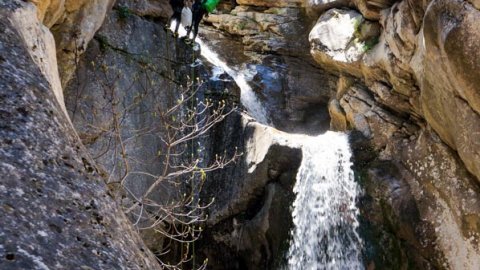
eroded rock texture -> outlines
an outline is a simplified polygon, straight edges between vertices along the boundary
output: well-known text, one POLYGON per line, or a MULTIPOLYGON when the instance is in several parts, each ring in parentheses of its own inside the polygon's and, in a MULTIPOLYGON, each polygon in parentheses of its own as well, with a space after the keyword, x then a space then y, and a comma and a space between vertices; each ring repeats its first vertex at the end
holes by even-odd
MULTIPOLYGON (((378 161, 373 161, 359 170, 369 172, 364 176, 368 194, 373 186, 385 183, 409 187, 396 190, 410 200, 398 199, 395 191, 389 196, 382 195, 380 205, 386 204, 393 212, 388 219, 396 226, 391 217, 397 218, 398 224, 403 224, 402 220, 410 215, 398 210, 407 207, 415 210, 418 214, 416 225, 400 225, 416 233, 416 237, 406 237, 404 228, 393 229, 398 236, 409 239, 408 244, 419 250, 419 254, 406 254, 406 258, 414 258, 416 267, 423 268, 475 269, 479 267, 478 224, 479 215, 475 213, 479 204, 478 185, 480 160, 478 156, 479 115, 476 105, 479 88, 476 82, 479 61, 478 42, 479 24, 473 22, 480 14, 475 6, 465 1, 404 1, 392 2, 380 12, 378 18, 370 16, 359 7, 361 14, 352 11, 337 11, 338 16, 327 15, 332 9, 321 14, 310 36, 312 54, 319 64, 341 75, 336 97, 331 101, 329 106, 332 117, 332 127, 339 130, 357 129, 370 143, 370 150, 378 153, 378 161), (358 27, 354 21, 352 30, 352 15, 342 24, 334 24, 326 31, 315 31, 339 19, 346 12, 354 13, 358 16, 378 20, 382 28, 372 43, 361 39, 362 22, 358 27), (337 46, 335 35, 345 36, 348 46, 337 46), (361 48, 360 53, 350 58, 352 48, 361 48), (469 198, 460 202, 458 198, 469 198), (389 169, 378 169, 384 166, 389 169), (416 243, 415 238, 422 244, 416 243)), ((357 162, 364 162, 360 153, 357 162)))
MULTIPOLYGON (((0 174, 2 178, 0 184, 0 268, 5 269, 94 269, 98 268, 113 269, 155 269, 159 268, 155 258, 145 246, 121 210, 112 198, 98 172, 94 162, 87 153, 69 122, 54 94, 54 90, 43 70, 31 56, 33 50, 41 50, 24 41, 22 30, 15 23, 17 14, 22 14, 22 9, 31 9, 28 5, 21 1, 1 1, 0 6, 0 27, 3 31, 0 37, 0 118, 0 174)), ((28 27, 35 28, 39 25, 33 24, 28 27)))

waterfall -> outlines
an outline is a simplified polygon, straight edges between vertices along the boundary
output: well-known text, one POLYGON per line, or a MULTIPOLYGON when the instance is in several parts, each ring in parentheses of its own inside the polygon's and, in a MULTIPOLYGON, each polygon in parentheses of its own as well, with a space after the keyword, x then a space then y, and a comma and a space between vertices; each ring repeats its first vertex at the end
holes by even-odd
MULTIPOLYGON (((356 202, 360 189, 355 181, 350 161, 351 155, 347 135, 329 131, 322 135, 316 136, 299 135, 283 133, 279 139, 278 143, 302 148, 303 157, 296 179, 293 192, 297 195, 293 205, 292 215, 294 227, 291 232, 291 241, 287 256, 288 264, 287 269, 296 270, 337 269, 364 269, 361 257, 362 242, 357 232, 359 224, 357 217, 359 213, 356 202)), ((197 37, 197 41, 201 47, 201 54, 212 64, 222 69, 233 78, 241 90, 241 101, 251 115, 259 122, 266 125, 270 124, 265 109, 256 97, 243 72, 232 69, 197 37)))
MULTIPOLYGON (((249 71, 245 70, 235 70, 227 65, 228 64, 220 59, 218 55, 214 52, 198 37, 194 40, 198 43, 201 49, 201 55, 208 61, 215 66, 214 75, 216 74, 218 76, 219 69, 223 70, 226 73, 231 77, 232 77, 241 90, 240 95, 240 100, 243 106, 247 109, 248 113, 260 123, 267 125, 271 123, 270 122, 267 116, 265 109, 259 101, 249 84, 246 75, 249 71)), ((178 31, 180 36, 186 36, 186 30, 181 24, 178 31)), ((173 32, 176 24, 172 24, 170 28, 173 32)))
POLYGON ((294 225, 290 247, 288 253, 288 268, 293 270, 302 269, 364 269, 361 260, 361 241, 356 231, 359 224, 357 219, 358 211, 355 202, 360 189, 354 180, 350 159, 351 155, 347 135, 334 132, 328 132, 322 135, 315 137, 306 136, 302 141, 302 149, 303 155, 302 162, 297 175, 297 180, 293 190, 296 196, 293 206, 292 216, 294 225))
POLYGON ((265 110, 261 103, 260 103, 253 90, 248 83, 247 79, 245 75, 249 71, 243 70, 236 71, 228 66, 225 62, 220 59, 217 54, 212 51, 209 47, 204 44, 200 38, 197 38, 197 42, 198 42, 201 48, 201 55, 207 59, 210 63, 224 70, 228 75, 232 77, 241 90, 240 97, 241 103, 247 110, 258 122, 266 125, 270 124, 265 110))

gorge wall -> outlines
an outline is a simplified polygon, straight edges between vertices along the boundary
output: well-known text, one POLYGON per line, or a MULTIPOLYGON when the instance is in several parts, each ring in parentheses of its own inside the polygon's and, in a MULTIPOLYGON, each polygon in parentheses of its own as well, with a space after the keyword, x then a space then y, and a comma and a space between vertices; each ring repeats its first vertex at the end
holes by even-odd
POLYGON ((3 32, 0 36, 0 100, 1 112, 0 145, 0 173, 2 177, 0 185, 1 202, 0 215, 0 269, 50 269, 75 268, 154 269, 158 267, 156 259, 144 244, 121 209, 114 201, 88 152, 79 139, 70 122, 57 92, 59 79, 55 61, 55 45, 49 30, 37 21, 35 7, 22 1, 0 1, 0 26, 3 32))
MULTIPOLYGON (((478 269, 480 265, 479 235, 480 231, 480 89, 477 84, 480 77, 480 2, 476 0, 351 0, 237 0, 237 7, 230 6, 230 1, 222 1, 217 11, 205 19, 200 36, 225 62, 246 75, 277 130, 258 124, 240 109, 230 115, 201 142, 204 162, 213 161, 217 152, 232 156, 236 150, 244 154, 236 163, 208 176, 200 195, 203 201, 213 200, 202 237, 195 246, 199 262, 208 257, 210 269, 277 269, 284 265, 291 224, 289 208, 293 198, 292 188, 301 159, 301 149, 281 143, 282 131, 319 135, 329 129, 349 132, 354 155, 356 177, 365 192, 359 202, 365 269, 478 269)), ((172 12, 167 0, 90 0, 14 1, 0 0, 0 23, 5 32, 0 38, 1 91, 0 170, 3 179, 0 185, 2 207, 0 211, 0 265, 2 269, 79 267, 134 268, 156 269, 160 267, 151 251, 160 253, 167 244, 156 230, 141 230, 139 235, 123 212, 132 198, 146 191, 162 167, 164 147, 160 136, 166 132, 156 113, 174 106, 183 90, 201 80, 202 95, 226 98, 238 102, 238 88, 227 74, 212 80, 213 70, 196 49, 173 37, 161 27, 172 12)), ((185 190, 165 183, 151 196, 155 202, 166 202, 185 190)), ((133 219, 140 207, 128 215, 138 228, 156 221, 133 219)))

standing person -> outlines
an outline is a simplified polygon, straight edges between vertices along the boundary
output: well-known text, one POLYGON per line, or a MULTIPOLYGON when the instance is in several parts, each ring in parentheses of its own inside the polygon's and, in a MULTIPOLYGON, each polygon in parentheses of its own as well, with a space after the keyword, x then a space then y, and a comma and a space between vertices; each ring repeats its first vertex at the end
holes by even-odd
POLYGON ((192 18, 192 25, 188 31, 187 32, 187 37, 189 36, 191 31, 193 31, 193 42, 194 42, 198 33, 198 28, 200 23, 204 16, 205 15, 212 12, 216 7, 220 1, 221 0, 195 0, 192 10, 193 15, 192 18))
POLYGON ((192 24, 188 30, 187 31, 187 37, 191 36, 190 35, 190 32, 193 31, 193 36, 192 41, 194 42, 196 37, 198 33, 198 28, 200 23, 203 18, 203 16, 208 13, 207 12, 204 8, 202 4, 205 0, 195 0, 193 5, 192 8, 192 24))
POLYGON ((167 25, 167 29, 169 29, 171 26, 172 22, 176 21, 176 25, 175 29, 174 34, 175 37, 178 36, 178 30, 180 25, 182 14, 182 10, 184 6, 184 0, 170 0, 170 4, 172 8, 173 12, 172 16, 171 16, 167 25))

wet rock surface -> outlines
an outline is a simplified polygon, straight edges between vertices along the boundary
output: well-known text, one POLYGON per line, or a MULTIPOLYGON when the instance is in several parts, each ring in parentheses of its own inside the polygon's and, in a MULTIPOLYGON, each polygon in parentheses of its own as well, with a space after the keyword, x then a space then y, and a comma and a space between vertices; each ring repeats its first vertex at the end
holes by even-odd
POLYGON ((301 160, 301 151, 298 147, 286 145, 280 138, 283 133, 272 128, 261 125, 244 115, 236 115, 216 130, 223 136, 214 141, 220 142, 224 145, 241 149, 244 154, 235 166, 230 166, 223 170, 214 173, 211 179, 206 182, 202 194, 205 201, 215 199, 209 210, 209 217, 204 235, 197 246, 201 255, 208 258, 211 269, 277 269, 284 266, 288 247, 289 233, 292 226, 291 214, 289 208, 294 198, 292 189, 301 160), (217 253, 220 248, 223 252, 217 253))
POLYGON ((30 48, 23 42, 19 31, 9 18, 15 10, 25 8, 25 3, 18 1, 0 2, 0 26, 4 31, 0 37, 0 114, 1 118, 0 139, 0 174, 2 178, 0 185, 0 269, 36 269, 75 268, 94 269, 98 267, 112 269, 155 269, 159 267, 151 252, 146 247, 110 194, 93 161, 81 143, 62 110, 47 79, 30 56, 30 48))
POLYGON ((286 131, 299 133, 318 134, 327 130, 329 118, 326 105, 334 91, 336 79, 336 75, 329 74, 318 68, 306 49, 308 45, 308 21, 305 17, 302 9, 289 7, 267 7, 263 10, 252 6, 239 5, 235 9, 228 12, 223 10, 217 14, 211 14, 207 20, 207 24, 212 24, 215 30, 209 29, 202 31, 205 42, 215 50, 229 64, 236 67, 239 72, 247 75, 255 92, 268 112, 269 117, 276 128, 286 131))
MULTIPOLYGON (((195 70, 191 68, 195 58, 194 52, 182 42, 178 42, 163 29, 162 25, 131 13, 124 17, 119 9, 123 4, 119 2, 108 15, 103 26, 96 34, 89 46, 86 54, 81 57, 76 73, 65 90, 66 102, 68 111, 80 137, 98 163, 109 177, 111 184, 123 179, 123 183, 134 196, 142 196, 155 179, 153 176, 161 174, 164 160, 157 154, 165 152, 165 146, 161 139, 165 131, 160 118, 161 114, 173 106, 186 87, 190 76, 195 74, 195 70), (124 155, 128 156, 126 165, 124 155)), ((158 194, 169 193, 168 189, 162 188, 154 198, 160 199, 158 194)))

